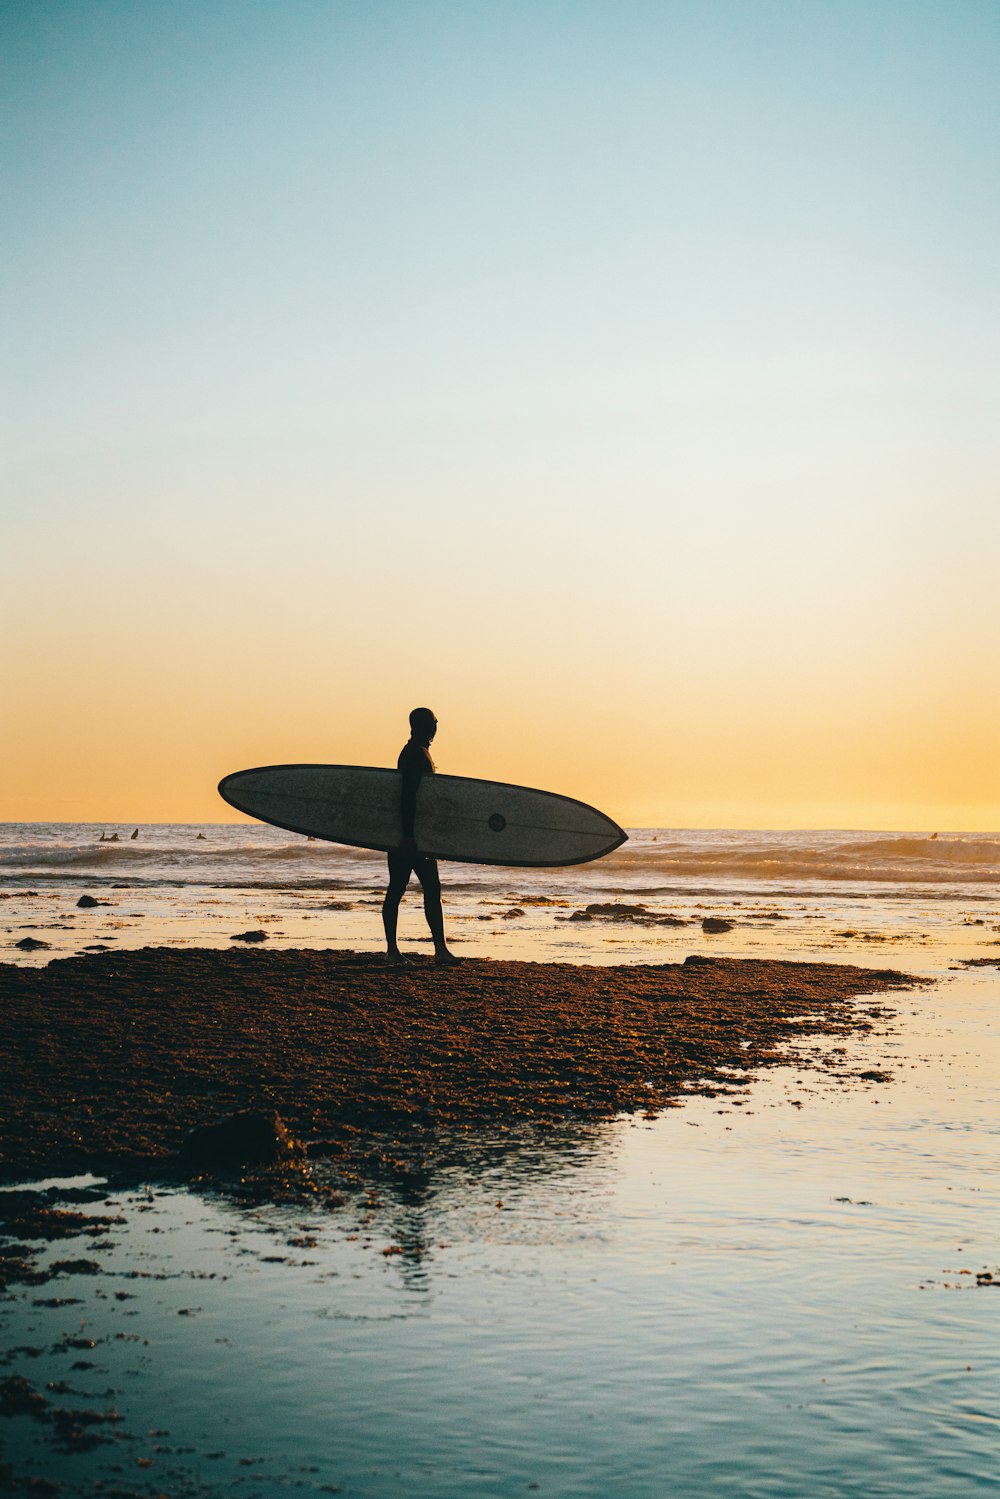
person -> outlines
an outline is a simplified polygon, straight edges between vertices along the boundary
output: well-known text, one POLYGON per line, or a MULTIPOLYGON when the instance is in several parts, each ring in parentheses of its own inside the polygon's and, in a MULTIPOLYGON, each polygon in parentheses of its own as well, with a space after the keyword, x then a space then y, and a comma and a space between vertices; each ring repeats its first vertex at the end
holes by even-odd
POLYGON ((417 796, 421 778, 436 772, 429 748, 439 725, 431 709, 420 707, 409 713, 410 738, 398 757, 397 768, 401 773, 401 803, 402 841, 398 847, 388 852, 388 884, 382 910, 388 957, 392 963, 403 965, 408 961, 400 951, 397 940, 398 909, 412 873, 416 873, 422 888, 425 915, 433 939, 435 962, 443 967, 457 964, 462 960, 450 952, 445 941, 440 881, 436 859, 420 853, 414 831, 417 796))

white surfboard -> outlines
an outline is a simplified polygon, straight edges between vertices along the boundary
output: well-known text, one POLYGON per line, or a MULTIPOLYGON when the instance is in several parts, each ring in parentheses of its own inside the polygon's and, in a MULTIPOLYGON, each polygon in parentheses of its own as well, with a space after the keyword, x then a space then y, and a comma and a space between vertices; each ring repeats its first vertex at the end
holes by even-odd
MULTIPOLYGON (((438 858, 473 863, 525 867, 555 867, 587 862, 607 854, 627 840, 627 835, 614 821, 587 804, 554 793, 503 783, 438 774, 423 775, 418 786, 414 832, 420 853, 438 858)), ((388 852, 402 841, 400 802, 402 777, 399 771, 372 767, 306 764, 262 767, 232 773, 219 782, 219 793, 231 806, 258 819, 301 834, 358 847, 388 852)))

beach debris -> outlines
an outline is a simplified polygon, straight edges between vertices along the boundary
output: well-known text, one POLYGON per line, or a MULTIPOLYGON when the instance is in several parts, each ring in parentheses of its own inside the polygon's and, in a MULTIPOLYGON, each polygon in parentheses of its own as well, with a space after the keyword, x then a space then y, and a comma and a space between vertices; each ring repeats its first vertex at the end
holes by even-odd
POLYGON ((246 1110, 228 1116, 214 1123, 195 1128, 184 1140, 178 1152, 178 1160, 183 1166, 198 1169, 222 1168, 245 1165, 273 1163, 302 1153, 302 1145, 293 1139, 276 1110, 246 1110))
POLYGON ((232 934, 230 940, 251 943, 262 942, 268 940, 269 934, 261 929, 252 929, 245 932, 236 934, 232 934))
POLYGON ((43 940, 30 937, 26 937, 13 944, 19 949, 26 951, 46 950, 51 948, 51 944, 43 940))
POLYGON ((112 904, 109 900, 96 898, 89 894, 85 894, 80 897, 76 903, 78 908, 88 909, 112 904))
POLYGON ((707 934, 719 934, 731 931, 734 927, 734 923, 725 919, 717 917, 707 917, 701 922, 702 930, 707 934))

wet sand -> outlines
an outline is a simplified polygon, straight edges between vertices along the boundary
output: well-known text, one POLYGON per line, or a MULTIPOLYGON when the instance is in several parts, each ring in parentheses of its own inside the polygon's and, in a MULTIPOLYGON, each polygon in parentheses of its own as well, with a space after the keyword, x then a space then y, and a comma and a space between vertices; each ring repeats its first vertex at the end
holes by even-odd
POLYGON ((51 1175, 169 1162, 190 1130, 244 1109, 274 1109, 309 1156, 331 1161, 351 1181, 377 1133, 383 1149, 443 1130, 534 1123, 543 1128, 630 1112, 652 1116, 690 1093, 732 1090, 759 1067, 808 1062, 850 1081, 835 1038, 870 1030, 893 1013, 876 997, 921 981, 895 971, 815 963, 695 958, 681 964, 604 967, 468 960, 455 969, 439 969, 426 960, 397 971, 374 955, 340 951, 183 951, 151 949, 62 959, 38 970, 0 966, 0 1067, 5 1078, 0 1178, 11 1183, 51 1175))

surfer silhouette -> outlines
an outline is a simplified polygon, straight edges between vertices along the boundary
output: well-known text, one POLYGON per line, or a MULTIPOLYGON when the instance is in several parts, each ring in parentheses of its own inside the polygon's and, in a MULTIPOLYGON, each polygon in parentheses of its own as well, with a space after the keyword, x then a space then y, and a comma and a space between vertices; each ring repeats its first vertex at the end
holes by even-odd
POLYGON ((382 910, 388 957, 395 964, 405 964, 407 960, 400 951, 397 940, 397 924, 398 910, 412 873, 416 873, 423 891, 424 911, 433 940, 436 963, 443 966, 457 964, 462 960, 450 952, 445 941, 440 879, 436 860, 420 853, 414 833, 417 794, 421 777, 436 772, 429 748, 438 727, 436 716, 429 708, 415 708, 409 715, 410 738, 398 757, 397 768, 401 773, 401 814, 403 838, 398 848, 388 852, 388 884, 382 910))

